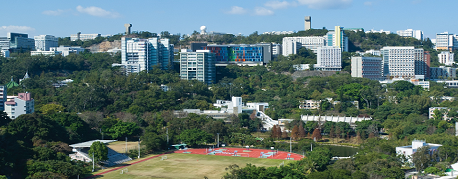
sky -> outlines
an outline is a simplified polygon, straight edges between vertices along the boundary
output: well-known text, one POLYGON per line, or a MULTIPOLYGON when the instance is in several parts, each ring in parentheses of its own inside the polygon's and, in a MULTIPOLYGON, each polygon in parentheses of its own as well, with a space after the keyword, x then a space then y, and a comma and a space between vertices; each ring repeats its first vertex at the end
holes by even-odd
POLYGON ((207 32, 212 31, 248 35, 256 31, 260 33, 268 31, 299 31, 304 29, 304 16, 312 16, 312 28, 317 29, 325 28, 332 29, 336 26, 342 26, 346 28, 363 28, 367 31, 372 29, 377 30, 387 30, 393 32, 408 29, 420 30, 424 31, 424 37, 435 38, 435 34, 447 31, 454 34, 458 34, 458 24, 455 20, 456 13, 455 9, 458 5, 458 0, 299 0, 160 0, 92 0, 64 1, 60 0, 22 1, 5 0, 2 4, 3 8, 0 12, 0 37, 5 36, 7 32, 28 33, 30 38, 36 35, 53 35, 57 37, 67 37, 78 32, 85 34, 91 34, 98 33, 103 35, 120 33, 125 32, 124 24, 128 23, 132 24, 132 31, 146 31, 157 33, 167 31, 173 34, 191 34, 194 30, 199 31, 201 26, 207 26, 207 32))

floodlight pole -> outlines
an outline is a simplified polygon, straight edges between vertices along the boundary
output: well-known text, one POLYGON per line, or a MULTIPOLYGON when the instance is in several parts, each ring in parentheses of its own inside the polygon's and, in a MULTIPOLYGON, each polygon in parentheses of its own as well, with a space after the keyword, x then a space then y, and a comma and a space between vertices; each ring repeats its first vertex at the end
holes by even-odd
POLYGON ((169 141, 168 128, 166 128, 167 142, 167 146, 169 149, 169 141))
POLYGON ((95 168, 95 157, 94 159, 95 155, 93 151, 93 165, 92 172, 94 172, 95 168))
POLYGON ((126 144, 125 142, 126 146, 126 149, 125 147, 126 153, 126 155, 128 155, 127 148, 127 137, 125 137, 126 144))
POLYGON ((291 136, 290 139, 290 153, 292 153, 292 149, 291 136))
POLYGON ((219 133, 217 133, 217 148, 219 148, 219 133))
POLYGON ((140 158, 140 139, 139 137, 138 146, 138 158, 140 158))

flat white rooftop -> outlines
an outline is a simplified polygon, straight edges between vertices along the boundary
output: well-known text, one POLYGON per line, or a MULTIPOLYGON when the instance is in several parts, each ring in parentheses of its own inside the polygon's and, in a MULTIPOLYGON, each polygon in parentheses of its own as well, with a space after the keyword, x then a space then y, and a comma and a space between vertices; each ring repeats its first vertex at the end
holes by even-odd
POLYGON ((70 147, 77 148, 87 148, 91 147, 92 143, 97 142, 97 141, 105 144, 117 141, 118 140, 92 140, 90 141, 79 143, 69 145, 70 147))

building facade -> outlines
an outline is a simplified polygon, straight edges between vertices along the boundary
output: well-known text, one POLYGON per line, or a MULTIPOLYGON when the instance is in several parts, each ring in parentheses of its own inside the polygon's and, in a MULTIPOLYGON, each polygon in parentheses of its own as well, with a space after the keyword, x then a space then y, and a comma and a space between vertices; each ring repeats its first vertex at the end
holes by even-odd
POLYGON ((0 110, 3 111, 5 110, 5 106, 4 105, 6 104, 4 104, 7 100, 7 87, 3 85, 1 86, 0 87, 0 110))
POLYGON ((0 37, 0 50, 5 51, 10 49, 10 42, 8 38, 6 37, 0 37))
POLYGON ((421 41, 423 40, 423 31, 419 30, 408 29, 406 30, 401 30, 397 31, 397 33, 399 36, 406 37, 412 37, 417 39, 421 41))
POLYGON ((54 37, 56 36, 48 35, 40 35, 38 36, 34 36, 35 44, 35 49, 38 51, 49 51, 50 49, 50 47, 58 47, 58 38, 54 37))
POLYGON ((7 38, 9 42, 9 49, 14 51, 17 50, 33 50, 35 47, 35 43, 34 39, 30 38, 28 38, 28 34, 14 33, 8 32, 7 34, 7 38))
POLYGON ((216 81, 215 60, 216 62, 215 54, 208 50, 198 50, 195 52, 189 51, 191 50, 182 49, 180 56, 180 75, 181 79, 186 80, 197 80, 205 83, 209 85, 215 83, 216 81))
POLYGON ((130 38, 122 37, 121 42, 121 64, 114 64, 111 66, 119 66, 124 69, 127 75, 131 73, 138 73, 142 71, 148 72, 152 69, 154 65, 162 69, 168 69, 172 62, 174 57, 173 54, 173 44, 169 44, 169 39, 160 39, 157 37, 153 37, 148 39, 130 38))
POLYGON ((305 31, 311 29, 311 16, 305 16, 304 21, 304 27, 305 25, 304 29, 305 31))
POLYGON ((385 31, 382 29, 378 31, 373 29, 370 30, 365 32, 366 33, 380 33, 391 34, 391 31, 385 31))
POLYGON ((31 51, 31 56, 36 56, 40 55, 49 56, 54 56, 60 54, 60 52, 58 51, 31 51))
POLYGON ((307 110, 315 109, 319 109, 322 101, 320 100, 305 100, 301 101, 298 102, 300 102, 299 109, 309 109, 307 110))
POLYGON ((427 75, 427 63, 425 59, 425 55, 423 49, 416 49, 413 47, 398 46, 394 47, 384 47, 380 50, 383 57, 382 62, 382 67, 383 73, 381 74, 385 77, 391 76, 396 77, 411 78, 416 76, 414 75, 427 75))
POLYGON ((431 67, 430 70, 430 79, 436 80, 439 79, 452 79, 456 78, 456 68, 452 67, 449 67, 441 66, 439 67, 431 67))
POLYGON ((229 64, 251 65, 252 66, 257 65, 261 65, 269 63, 272 59, 272 44, 268 43, 262 43, 258 44, 251 44, 229 45, 208 45, 202 48, 204 50, 208 50, 215 55, 215 64, 218 66, 225 66, 229 64))
POLYGON ((412 143, 412 145, 396 147, 396 153, 399 155, 403 155, 408 159, 411 164, 412 162, 412 154, 414 154, 419 148, 424 147, 428 147, 429 149, 430 155, 432 155, 435 150, 436 150, 443 145, 437 144, 427 143, 423 140, 413 140, 412 143))
POLYGON ((272 44, 272 58, 277 58, 279 54, 280 56, 282 53, 282 45, 280 44, 272 44))
POLYGON ((34 99, 31 98, 31 94, 27 92, 25 93, 18 93, 18 96, 9 96, 7 97, 8 99, 4 104, 5 111, 10 119, 15 119, 19 116, 23 114, 30 114, 34 112, 34 99))
POLYGON ((452 51, 456 49, 458 49, 458 38, 456 35, 446 32, 443 33, 438 33, 437 32, 435 41, 436 39, 435 46, 436 50, 443 50, 452 51))
POLYGON ((343 27, 337 26, 336 25, 334 30, 330 30, 325 36, 326 44, 326 46, 336 46, 340 48, 341 48, 342 51, 344 51, 348 52, 348 37, 346 37, 344 32, 343 27))
POLYGON ((319 47, 317 50, 317 63, 318 64, 314 65, 315 70, 328 71, 341 71, 342 65, 341 48, 336 46, 322 46, 324 47, 319 47))
POLYGON ((85 49, 78 46, 71 46, 73 47, 67 46, 60 46, 58 47, 50 47, 50 51, 52 51, 59 52, 63 57, 64 55, 64 57, 69 55, 70 54, 78 54, 85 51, 85 49))
POLYGON ((382 58, 380 57, 351 57, 351 76, 354 77, 367 78, 373 80, 381 80, 382 78, 381 64, 382 58))
POLYGON ((451 65, 455 64, 454 59, 454 53, 447 51, 442 51, 442 52, 438 54, 438 59, 439 63, 444 64, 447 66, 453 66, 451 65))
POLYGON ((81 34, 81 32, 76 33, 78 34, 71 34, 70 39, 72 41, 73 41, 82 40, 80 41, 92 40, 98 37, 101 37, 101 34, 81 34))
POLYGON ((284 37, 282 40, 282 52, 283 56, 287 56, 291 54, 297 54, 297 50, 302 47, 304 47, 308 49, 310 49, 315 53, 317 53, 318 46, 319 47, 325 46, 326 42, 324 37, 318 36, 308 36, 306 37, 284 37))
POLYGON ((450 117, 449 119, 448 114, 450 110, 450 108, 446 107, 430 107, 429 109, 429 113, 428 117, 429 119, 433 119, 435 114, 436 109, 437 110, 441 113, 442 113, 442 119, 445 120, 450 120, 450 117))

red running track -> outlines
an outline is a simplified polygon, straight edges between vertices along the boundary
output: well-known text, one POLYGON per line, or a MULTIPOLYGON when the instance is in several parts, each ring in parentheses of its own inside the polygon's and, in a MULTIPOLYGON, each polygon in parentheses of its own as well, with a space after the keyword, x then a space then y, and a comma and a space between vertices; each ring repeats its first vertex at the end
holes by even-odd
MULTIPOLYGON (((271 152, 271 150, 265 149, 249 149, 249 151, 245 151, 247 150, 243 148, 225 148, 225 150, 223 149, 223 153, 215 153, 216 156, 232 156, 234 155, 234 151, 237 150, 237 155, 239 155, 239 157, 243 157, 260 158, 260 153, 262 152, 266 153, 271 152)), ((290 158, 292 159, 290 160, 298 160, 302 159, 302 155, 301 155, 294 153, 286 152, 282 151, 278 151, 276 155, 268 157, 268 159, 283 159, 283 160, 287 159, 287 154, 291 154, 290 158)), ((197 154, 206 155, 209 153, 205 151, 208 149, 188 149, 187 152, 192 152, 189 154, 197 154)), ((181 153, 186 152, 183 150, 178 150, 180 151, 175 151, 175 153, 181 153)), ((219 150, 223 148, 217 148, 217 149, 214 150, 219 150)))

